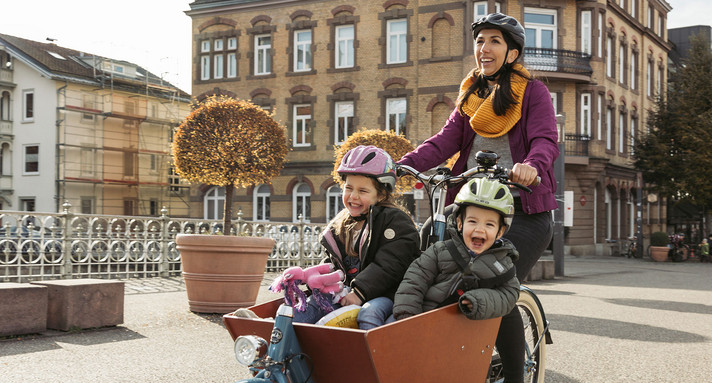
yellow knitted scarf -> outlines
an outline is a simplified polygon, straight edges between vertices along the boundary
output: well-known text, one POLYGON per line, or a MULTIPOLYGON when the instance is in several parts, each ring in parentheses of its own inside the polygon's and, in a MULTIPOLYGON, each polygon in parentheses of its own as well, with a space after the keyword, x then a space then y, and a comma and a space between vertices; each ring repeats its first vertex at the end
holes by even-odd
MULTIPOLYGON (((499 85, 496 85, 494 90, 489 94, 487 98, 481 98, 475 93, 471 94, 462 106, 463 111, 469 116, 471 116, 469 121, 472 128, 478 135, 489 138, 499 137, 505 134, 518 122, 521 117, 522 102, 525 89, 528 83, 528 80, 517 75, 511 75, 511 88, 516 103, 510 106, 504 116, 497 116, 492 105, 494 93, 498 90, 499 85)), ((458 99, 461 99, 469 87, 473 84, 474 80, 479 74, 478 70, 474 69, 462 82, 458 99)), ((513 68, 529 77, 529 73, 521 64, 515 64, 513 68)))

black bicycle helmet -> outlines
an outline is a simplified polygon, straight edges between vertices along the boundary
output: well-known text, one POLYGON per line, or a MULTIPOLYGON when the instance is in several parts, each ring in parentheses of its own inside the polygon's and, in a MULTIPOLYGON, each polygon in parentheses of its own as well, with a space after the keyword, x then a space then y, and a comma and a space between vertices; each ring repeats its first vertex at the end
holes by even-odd
POLYGON ((507 32, 512 39, 518 46, 520 56, 525 45, 525 31, 522 25, 515 18, 499 13, 491 13, 472 23, 473 38, 476 38, 480 30, 491 27, 507 32))

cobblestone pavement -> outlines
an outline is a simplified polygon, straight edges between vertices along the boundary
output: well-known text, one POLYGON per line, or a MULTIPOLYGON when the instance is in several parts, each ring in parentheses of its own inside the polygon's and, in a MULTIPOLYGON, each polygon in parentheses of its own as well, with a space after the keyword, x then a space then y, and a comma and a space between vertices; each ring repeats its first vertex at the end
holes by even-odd
MULTIPOLYGON (((121 280, 125 283, 125 295, 144 294, 167 292, 185 291, 185 282, 182 276, 178 276, 174 277, 137 278, 121 280)), ((266 273, 261 285, 265 287, 269 286, 279 273, 266 273)))

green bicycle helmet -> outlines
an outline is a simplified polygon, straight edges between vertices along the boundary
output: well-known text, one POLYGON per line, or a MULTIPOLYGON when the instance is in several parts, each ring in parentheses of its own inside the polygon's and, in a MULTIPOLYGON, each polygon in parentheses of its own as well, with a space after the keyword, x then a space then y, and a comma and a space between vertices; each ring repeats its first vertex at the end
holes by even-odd
POLYGON ((508 187, 495 180, 491 180, 486 178, 474 178, 461 188, 455 198, 455 203, 459 206, 465 206, 472 205, 496 211, 503 216, 505 225, 509 228, 512 222, 514 213, 514 200, 508 187))

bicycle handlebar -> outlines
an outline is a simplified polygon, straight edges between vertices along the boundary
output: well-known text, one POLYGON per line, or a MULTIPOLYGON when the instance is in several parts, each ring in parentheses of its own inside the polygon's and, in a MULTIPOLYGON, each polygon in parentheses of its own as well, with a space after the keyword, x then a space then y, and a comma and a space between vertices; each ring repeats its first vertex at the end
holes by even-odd
MULTIPOLYGON (((396 164, 396 173, 399 175, 406 174, 414 177, 425 184, 435 186, 445 182, 449 185, 455 185, 475 177, 481 174, 485 175, 490 179, 498 180, 501 183, 514 186, 530 193, 532 192, 530 188, 521 184, 514 182, 508 180, 511 178, 511 170, 494 165, 490 167, 486 167, 480 166, 469 169, 458 175, 451 175, 449 168, 438 168, 435 174, 429 175, 422 173, 407 165, 396 164)), ((538 175, 532 186, 536 186, 540 184, 541 179, 538 175)))

